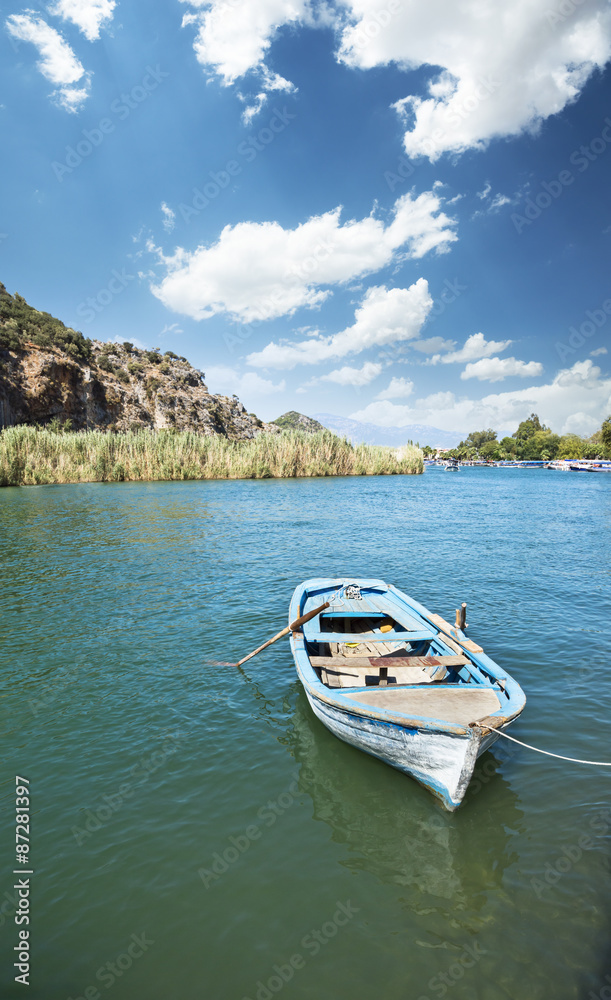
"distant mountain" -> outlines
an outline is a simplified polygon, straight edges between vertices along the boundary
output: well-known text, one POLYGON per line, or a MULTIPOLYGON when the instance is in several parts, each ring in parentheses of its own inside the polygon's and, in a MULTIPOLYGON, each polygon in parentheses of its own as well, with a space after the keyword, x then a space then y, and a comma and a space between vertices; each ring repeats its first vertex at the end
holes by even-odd
POLYGON ((399 446, 410 440, 423 446, 428 444, 432 447, 447 448, 455 447, 466 437, 466 433, 446 431, 429 425, 408 425, 404 427, 385 428, 369 423, 365 423, 328 413, 316 413, 313 418, 336 434, 347 437, 354 443, 363 443, 381 445, 399 446))
POLYGON ((325 427, 316 420, 302 414, 296 411, 289 411, 271 422, 284 430, 298 430, 310 433, 314 433, 325 430, 325 427))

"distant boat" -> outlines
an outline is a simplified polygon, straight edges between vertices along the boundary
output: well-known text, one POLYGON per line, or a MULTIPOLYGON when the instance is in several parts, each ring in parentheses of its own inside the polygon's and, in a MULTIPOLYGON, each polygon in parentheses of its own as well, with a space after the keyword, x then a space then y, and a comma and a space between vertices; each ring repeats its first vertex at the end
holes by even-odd
POLYGON ((449 460, 445 466, 445 472, 452 471, 460 471, 460 465, 457 460, 449 460))
POLYGON ((311 579, 296 587, 288 616, 291 622, 327 601, 331 604, 304 625, 303 631, 291 632, 291 645, 298 675, 314 713, 335 736, 408 774, 431 791, 450 812, 456 809, 463 799, 477 759, 522 712, 526 698, 518 683, 460 631, 391 585, 379 580, 311 579))

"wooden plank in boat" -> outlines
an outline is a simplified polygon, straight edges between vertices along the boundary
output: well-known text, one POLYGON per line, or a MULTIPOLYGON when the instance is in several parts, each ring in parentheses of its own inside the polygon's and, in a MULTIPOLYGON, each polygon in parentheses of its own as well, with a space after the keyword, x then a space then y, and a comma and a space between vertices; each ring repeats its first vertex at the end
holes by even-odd
POLYGON ((424 689, 386 688, 382 690, 378 688, 344 695, 345 699, 368 705, 377 710, 386 710, 411 716, 421 716, 466 725, 494 714, 501 706, 499 699, 490 688, 467 687, 462 688, 457 685, 431 686, 424 689))
MULTIPOLYGON (((413 642, 436 638, 438 634, 430 630, 417 632, 391 632, 380 634, 367 634, 361 637, 369 642, 413 642)), ((309 642, 331 642, 348 643, 358 641, 359 633, 340 633, 309 631, 306 625, 304 629, 305 637, 309 642)))
POLYGON ((446 640, 446 634, 450 636, 448 643, 454 649, 453 642, 471 652, 478 653, 484 652, 483 648, 472 640, 468 639, 458 639, 455 635, 452 639, 452 631, 453 627, 444 619, 439 615, 430 613, 429 618, 444 634, 444 640, 446 640))
POLYGON ((379 687, 392 687, 405 684, 430 684, 434 682, 434 678, 425 670, 416 666, 409 666, 409 659, 404 659, 404 666, 396 667, 382 667, 378 668, 367 666, 353 667, 350 660, 344 660, 345 665, 339 665, 336 660, 334 666, 321 667, 321 679, 324 684, 331 688, 379 687))
POLYGON ((357 667, 375 667, 379 666, 400 667, 417 667, 424 668, 434 666, 460 666, 470 661, 464 655, 448 656, 413 656, 409 655, 401 657, 386 656, 382 657, 368 657, 316 656, 312 655, 310 659, 311 665, 321 667, 333 667, 339 669, 357 667))

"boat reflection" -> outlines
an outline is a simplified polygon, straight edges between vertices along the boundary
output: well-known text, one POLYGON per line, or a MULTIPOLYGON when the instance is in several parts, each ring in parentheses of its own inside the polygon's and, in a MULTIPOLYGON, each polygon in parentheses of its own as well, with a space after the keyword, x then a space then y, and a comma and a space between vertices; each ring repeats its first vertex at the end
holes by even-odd
POLYGON ((515 793, 500 772, 501 756, 488 752, 479 760, 463 806, 455 815, 442 811, 425 789, 399 772, 334 738, 310 711, 304 692, 299 690, 291 727, 283 738, 301 767, 298 781, 300 789, 312 797, 315 819, 329 824, 334 842, 348 845, 349 855, 343 863, 352 870, 368 870, 384 882, 417 888, 427 896, 451 902, 452 908, 473 908, 475 897, 481 896, 482 904, 488 892, 500 886, 504 870, 519 859, 512 847, 512 838, 521 829, 523 816, 515 793))

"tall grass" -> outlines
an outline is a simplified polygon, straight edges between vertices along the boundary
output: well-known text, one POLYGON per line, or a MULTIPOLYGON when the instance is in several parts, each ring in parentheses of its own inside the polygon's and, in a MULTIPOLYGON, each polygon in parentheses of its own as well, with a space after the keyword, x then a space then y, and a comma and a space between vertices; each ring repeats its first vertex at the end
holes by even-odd
POLYGON ((295 431, 259 436, 251 441, 231 441, 221 436, 204 436, 191 432, 180 433, 144 430, 117 434, 94 431, 64 433, 18 425, 0 432, 0 486, 52 484, 98 481, 279 478, 358 475, 415 474, 423 472, 423 454, 418 448, 407 446, 401 449, 362 445, 356 446, 328 431, 311 434, 295 431))

